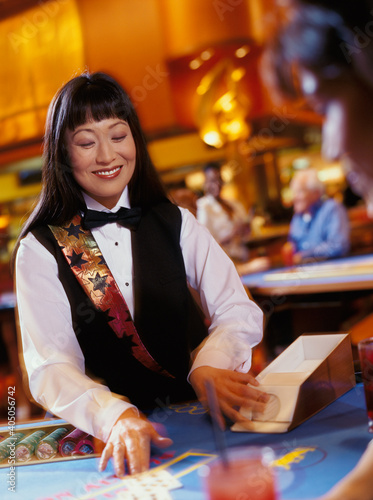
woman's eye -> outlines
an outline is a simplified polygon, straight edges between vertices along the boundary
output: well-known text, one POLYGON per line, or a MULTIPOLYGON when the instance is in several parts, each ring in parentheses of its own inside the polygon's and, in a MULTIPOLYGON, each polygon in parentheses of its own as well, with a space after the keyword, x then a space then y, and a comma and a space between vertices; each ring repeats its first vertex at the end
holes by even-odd
POLYGON ((122 135, 124 136, 114 137, 113 136, 113 140, 119 142, 125 139, 126 135, 122 135))
POLYGON ((80 143, 79 146, 85 148, 93 146, 94 144, 93 142, 89 142, 87 143, 80 143))

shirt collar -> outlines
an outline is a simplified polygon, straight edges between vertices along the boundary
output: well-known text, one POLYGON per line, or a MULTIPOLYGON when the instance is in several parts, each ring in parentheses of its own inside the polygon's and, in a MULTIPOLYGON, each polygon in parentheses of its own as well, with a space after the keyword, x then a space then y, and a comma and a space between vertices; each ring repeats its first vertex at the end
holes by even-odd
POLYGON ((323 203, 322 200, 318 200, 311 206, 307 212, 302 214, 302 217, 305 222, 309 222, 313 217, 317 211, 318 211, 322 204, 323 203))
POLYGON ((126 186, 120 197, 118 203, 111 209, 109 209, 91 197, 87 193, 82 192, 84 200, 88 209, 93 210, 107 212, 111 212, 116 213, 121 207, 130 208, 128 186, 126 186))

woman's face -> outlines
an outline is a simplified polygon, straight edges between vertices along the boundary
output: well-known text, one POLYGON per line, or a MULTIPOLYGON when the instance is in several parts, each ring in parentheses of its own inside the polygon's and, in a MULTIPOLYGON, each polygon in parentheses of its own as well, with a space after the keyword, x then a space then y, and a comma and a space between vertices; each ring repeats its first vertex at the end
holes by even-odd
POLYGON ((367 86, 352 76, 342 79, 331 80, 326 83, 319 81, 315 75, 308 71, 303 71, 301 77, 301 85, 313 108, 324 116, 322 135, 322 155, 329 160, 341 160, 342 164, 346 171, 346 176, 352 187, 356 192, 364 197, 369 209, 373 211, 373 91, 367 88, 367 86))
POLYGON ((128 184, 134 172, 136 161, 136 147, 128 122, 118 118, 111 118, 98 121, 88 121, 74 130, 66 130, 65 141, 72 170, 73 176, 84 192, 109 209, 113 208, 117 203, 124 189, 128 184))

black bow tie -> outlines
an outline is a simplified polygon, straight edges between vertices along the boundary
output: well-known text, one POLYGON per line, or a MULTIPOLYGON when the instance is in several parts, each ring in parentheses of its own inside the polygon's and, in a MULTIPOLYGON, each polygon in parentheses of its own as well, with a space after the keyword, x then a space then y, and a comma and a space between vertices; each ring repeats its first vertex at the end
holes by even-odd
POLYGON ((85 229, 91 229, 103 226, 108 223, 116 222, 124 227, 126 227, 132 230, 136 230, 139 224, 141 217, 141 207, 135 207, 130 209, 122 207, 116 213, 108 212, 103 212, 91 210, 87 210, 84 216, 83 222, 85 229))

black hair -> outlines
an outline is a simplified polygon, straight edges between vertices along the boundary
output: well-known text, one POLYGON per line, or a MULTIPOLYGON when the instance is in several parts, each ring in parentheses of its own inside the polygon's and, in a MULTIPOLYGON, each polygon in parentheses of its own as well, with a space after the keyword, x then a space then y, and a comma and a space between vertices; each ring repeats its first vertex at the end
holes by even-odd
POLYGON ((221 164, 218 162, 209 162, 204 166, 203 171, 205 172, 209 170, 214 170, 220 173, 221 171, 221 164))
POLYGON ((353 74, 373 84, 373 0, 293 0, 293 6, 290 10, 289 19, 279 30, 271 42, 268 52, 272 71, 278 88, 292 97, 298 94, 297 82, 295 77, 297 66, 311 70, 319 79, 330 79, 346 74, 353 74), (369 66, 371 74, 367 77, 366 71, 369 66))
POLYGON ((35 208, 22 229, 18 242, 30 231, 38 226, 50 224, 61 225, 71 220, 76 214, 86 209, 80 187, 74 179, 65 144, 65 133, 67 129, 74 130, 88 120, 100 121, 104 119, 117 117, 126 121, 131 129, 136 148, 136 164, 134 173, 128 185, 130 202, 131 206, 139 206, 145 209, 157 203, 167 200, 166 192, 148 153, 145 136, 142 130, 137 114, 129 97, 119 83, 107 74, 98 72, 91 74, 86 72, 67 82, 56 94, 49 107, 44 138, 42 177, 42 190, 35 208))

